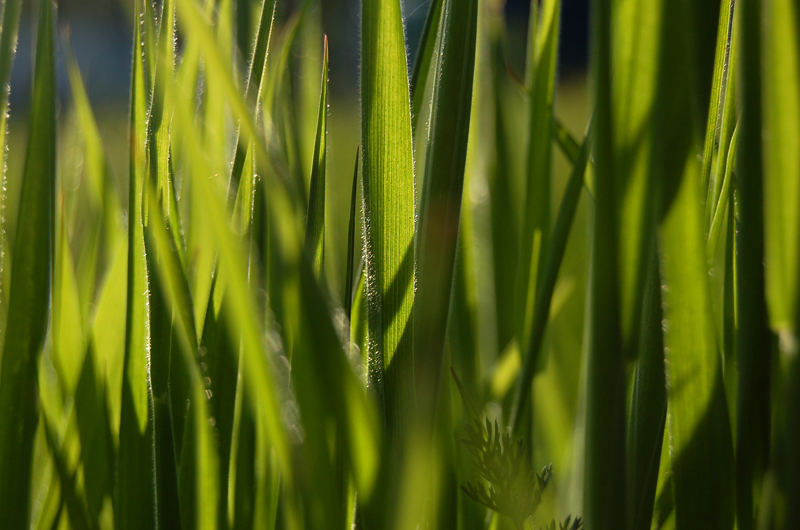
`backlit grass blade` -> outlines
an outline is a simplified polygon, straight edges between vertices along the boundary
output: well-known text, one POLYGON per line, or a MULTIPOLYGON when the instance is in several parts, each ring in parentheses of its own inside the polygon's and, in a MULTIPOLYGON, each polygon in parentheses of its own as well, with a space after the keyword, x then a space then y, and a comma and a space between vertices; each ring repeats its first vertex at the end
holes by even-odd
POLYGON ((415 135, 420 120, 423 113, 422 109, 431 69, 435 64, 436 43, 445 0, 431 0, 413 66, 410 83, 412 125, 415 135))
MULTIPOLYGON (((775 410, 782 410, 775 422, 785 429, 786 460, 774 463, 777 470, 782 468, 786 481, 783 497, 787 503, 784 521, 777 522, 788 528, 800 526, 800 506, 792 500, 800 497, 800 378, 800 272, 800 151, 795 146, 800 145, 800 15, 796 2, 784 0, 770 0, 761 3, 761 24, 749 20, 748 42, 742 34, 742 47, 750 46, 759 28, 762 42, 762 77, 763 173, 765 276, 770 325, 778 335, 781 355, 782 377, 787 384, 782 407, 775 403, 775 410)), ((746 7, 754 18, 759 4, 748 2, 741 6, 743 25, 746 7)))
MULTIPOLYGON (((260 96, 264 84, 267 58, 270 46, 277 1, 273 0, 265 0, 262 4, 256 39, 250 60, 244 97, 248 104, 257 112, 260 96)), ((228 192, 231 199, 236 196, 245 161, 247 145, 237 133, 236 145, 234 152, 234 158, 228 186, 228 192)), ((246 2, 239 1, 237 7, 238 13, 241 17, 241 10, 246 7, 246 2)), ((242 31, 242 27, 238 26, 239 31, 242 31)), ((241 18, 236 20, 241 23, 241 18)))
POLYGON ((132 62, 129 137, 130 141, 129 166, 127 274, 125 340, 121 394, 121 409, 119 421, 119 441, 116 466, 115 491, 115 525, 119 528, 149 527, 156 525, 155 488, 155 465, 152 452, 153 445, 152 400, 146 367, 149 353, 149 314, 146 296, 149 288, 147 276, 142 217, 142 202, 143 184, 146 177, 146 109, 147 91, 146 72, 142 56, 142 35, 139 23, 140 6, 136 11, 134 34, 134 50, 132 62))
POLYGON ((478 10, 478 2, 474 0, 456 2, 445 0, 434 81, 432 121, 425 167, 416 250, 417 272, 416 306, 413 321, 415 373, 421 408, 419 413, 432 417, 443 360, 447 321, 457 244, 472 101, 478 10))
POLYGON ((399 428, 400 387, 412 385, 412 309, 414 294, 414 250, 413 245, 415 217, 412 136, 405 41, 399 0, 363 0, 361 10, 361 97, 363 186, 365 207, 364 239, 369 323, 368 358, 368 386, 384 401, 382 387, 385 387, 385 416, 394 431, 399 428))
POLYGON ((50 293, 52 281, 55 212, 56 102, 54 39, 54 9, 50 0, 41 0, 38 4, 38 17, 36 47, 28 140, 12 264, 8 314, 6 319, 2 364, 0 369, 0 439, 0 520, 4 526, 23 528, 28 526, 30 496, 32 447, 38 418, 37 361, 44 342, 50 316, 50 293))
POLYGON ((703 163, 701 173, 703 190, 707 189, 709 185, 715 151, 719 144, 720 134, 723 118, 723 112, 730 75, 730 57, 733 28, 735 0, 725 0, 720 7, 719 22, 717 33, 717 40, 711 89, 711 99, 708 111, 703 152, 703 163))
POLYGON ((552 163, 553 108, 561 9, 561 0, 548 0, 543 3, 540 9, 532 9, 529 25, 528 76, 529 94, 527 127, 529 136, 527 153, 520 251, 520 262, 517 301, 518 322, 517 337, 521 348, 528 344, 534 313, 534 306, 541 273, 542 253, 550 235, 552 163))
POLYGON ((326 36, 324 40, 323 63, 316 137, 312 162, 308 209, 306 224, 306 247, 310 257, 313 269, 317 278, 323 278, 324 241, 325 199, 327 162, 327 134, 328 90, 328 41, 326 36))
POLYGON ((7 0, 0 9, 0 19, 3 23, 0 27, 0 146, 4 150, 0 159, 0 324, 0 343, 3 339, 8 305, 8 293, 10 278, 10 263, 9 244, 6 225, 6 204, 7 200, 6 179, 6 147, 7 123, 9 115, 8 102, 10 88, 8 84, 16 48, 20 12, 21 0, 7 0))
POLYGON ((650 243, 654 237, 654 221, 653 180, 650 176, 653 144, 651 131, 653 110, 656 105, 656 70, 659 33, 658 29, 659 11, 648 1, 614 2, 614 19, 612 27, 612 118, 614 122, 614 178, 618 225, 617 257, 622 344, 627 359, 635 357, 645 280, 650 243))
POLYGON ((704 229, 700 175, 701 167, 696 155, 699 149, 698 137, 686 126, 698 119, 691 101, 691 80, 684 74, 693 68, 689 27, 693 24, 688 3, 665 2, 660 8, 658 86, 654 144, 654 171, 658 193, 660 267, 662 279, 665 354, 668 395, 671 464, 674 475, 676 520, 677 527, 692 526, 698 521, 716 528, 731 528, 734 520, 732 443, 728 412, 713 318, 703 237, 704 229))
POLYGON ((594 86, 595 124, 593 147, 595 163, 595 185, 594 222, 592 238, 592 256, 588 314, 587 405, 585 440, 584 515, 588 528, 615 528, 626 512, 625 466, 625 386, 619 286, 618 249, 620 218, 618 210, 619 200, 616 182, 615 129, 617 122, 613 114, 612 69, 612 1, 596 0, 592 6, 592 47, 591 66, 594 86))
POLYGON ((584 175, 586 171, 590 152, 591 126, 589 132, 580 148, 573 166, 559 209, 557 218, 551 235, 543 252, 543 266, 541 279, 535 301, 534 314, 529 342, 525 345, 522 369, 518 376, 510 418, 510 422, 515 430, 519 428, 526 408, 530 403, 530 394, 535 368, 539 360, 545 331, 550 315, 550 309, 560 267, 563 260, 567 242, 575 217, 581 192, 584 186, 584 175))

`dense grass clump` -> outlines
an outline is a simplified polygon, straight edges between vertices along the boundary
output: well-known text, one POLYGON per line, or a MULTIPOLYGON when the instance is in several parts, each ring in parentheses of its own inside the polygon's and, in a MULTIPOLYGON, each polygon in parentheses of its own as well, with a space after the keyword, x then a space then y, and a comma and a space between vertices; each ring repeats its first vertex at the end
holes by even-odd
POLYGON ((332 43, 322 34, 320 2, 269 0, 131 0, 133 34, 129 106, 97 115, 66 42, 59 47, 57 1, 30 1, 36 41, 30 107, 9 109, 10 80, 23 1, 0 0, 0 142, 5 154, 0 192, 0 528, 499 528, 503 529, 800 528, 800 11, 795 0, 592 0, 588 112, 581 81, 558 78, 561 0, 531 0, 524 75, 513 74, 501 0, 431 0, 415 60, 410 65, 401 0, 360 0, 360 92, 343 96, 328 86, 332 43), (58 106, 56 66, 65 65, 72 97, 58 106), (102 121, 126 114, 125 134, 110 134, 102 121))

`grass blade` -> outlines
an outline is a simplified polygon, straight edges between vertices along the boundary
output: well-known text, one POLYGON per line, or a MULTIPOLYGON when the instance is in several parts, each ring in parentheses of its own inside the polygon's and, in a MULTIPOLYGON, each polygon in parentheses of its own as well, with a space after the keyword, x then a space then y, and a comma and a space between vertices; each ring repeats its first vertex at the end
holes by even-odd
POLYGON ((56 112, 55 92, 54 9, 49 0, 41 0, 38 4, 38 23, 30 124, 12 265, 9 295, 9 310, 6 322, 0 382, 0 467, 0 520, 5 526, 22 528, 28 526, 32 450, 38 415, 37 378, 37 359, 44 342, 50 314, 50 293, 52 281, 55 210, 56 112))
MULTIPOLYGON (((770 0, 761 3, 762 10, 756 13, 757 4, 750 2, 742 5, 742 22, 747 13, 759 19, 747 22, 748 40, 742 47, 753 45, 752 41, 760 31, 762 46, 762 79, 763 173, 764 251, 767 301, 771 326, 779 336, 781 376, 786 388, 781 400, 774 403, 774 410, 782 410, 777 431, 784 434, 776 439, 776 444, 782 442, 786 449, 786 456, 773 464, 786 480, 782 493, 787 507, 782 523, 788 528, 800 526, 800 506, 792 500, 800 497, 800 401, 800 272, 800 151, 794 147, 800 142, 800 16, 797 3, 785 0, 770 0)), ((757 87, 751 86, 750 98, 755 97, 757 87)), ((757 58, 752 51, 749 59, 754 65, 757 58)), ((758 105, 751 99, 744 99, 745 104, 758 105)), ((745 43, 744 33, 740 42, 745 43)))
POLYGON ((455 2, 445 0, 434 86, 432 125, 430 134, 421 202, 416 252, 417 272, 416 306, 413 323, 415 369, 422 415, 432 417, 443 360, 448 311, 458 235, 472 100, 477 28, 478 2, 474 0, 455 2))
POLYGON ((730 528, 733 524, 733 461, 731 431, 713 318, 704 244, 704 228, 700 179, 701 166, 695 155, 699 147, 695 134, 687 134, 687 126, 697 119, 691 100, 691 80, 684 73, 692 70, 691 37, 687 28, 692 27, 691 11, 687 3, 663 3, 660 12, 660 46, 657 99, 660 103, 655 117, 654 164, 658 193, 660 266, 663 286, 664 338, 669 409, 668 419, 675 490, 676 526, 681 527, 701 521, 716 528, 730 528))
POLYGON ((408 386, 412 380, 412 316, 414 273, 413 244, 415 211, 412 136, 406 54, 400 0, 363 0, 361 15, 361 93, 363 186, 365 207, 364 237, 369 327, 368 385, 383 403, 385 390, 384 416, 393 430, 401 428, 398 407, 403 401, 399 396, 400 386, 408 386))
POLYGON ((146 127, 147 72, 143 61, 142 34, 138 16, 141 8, 140 4, 136 10, 134 34, 134 48, 131 79, 129 181, 127 275, 125 350, 123 364, 121 410, 119 421, 119 446, 117 456, 117 474, 115 484, 115 526, 119 528, 135 528, 156 526, 155 487, 155 463, 153 459, 153 426, 151 418, 153 405, 146 367, 149 341, 149 311, 146 298, 140 295, 149 291, 146 263, 142 214, 142 200, 143 186, 146 175, 146 127))
MULTIPOLYGON (((3 150, 0 160, 0 324, 5 325, 8 306, 8 291, 10 283, 10 260, 8 236, 6 232, 6 210, 7 194, 6 173, 7 169, 6 150, 6 139, 9 115, 8 102, 10 91, 9 80, 15 54, 20 15, 21 0, 7 0, 0 9, 0 19, 3 23, 0 27, 0 146, 3 150)), ((2 342, 5 327, 1 327, 0 332, 0 342, 2 342)))
POLYGON ((540 13, 532 9, 529 25, 529 86, 530 92, 527 124, 529 136, 526 167, 520 260, 517 307, 519 322, 517 332, 517 338, 521 348, 528 344, 534 315, 534 306, 541 273, 542 254, 550 235, 551 200, 553 121, 553 106, 560 22, 561 0, 550 0, 543 3, 540 13))
POLYGON ((596 0, 593 4, 592 21, 593 42, 592 69, 594 77, 595 131, 594 138, 595 178, 594 226, 589 301, 589 332, 587 386, 587 414, 585 436, 585 452, 584 514, 587 528, 615 528, 620 516, 625 513, 625 386, 619 300, 618 237, 619 231, 617 206, 619 202, 615 180, 614 136, 616 123, 612 115, 611 44, 612 2, 608 0, 596 0), (608 482, 615 476, 613 488, 608 482))
POLYGON ((410 84, 411 96, 411 108, 412 124, 415 137, 419 122, 423 113, 423 105, 431 69, 434 64, 434 54, 436 50, 436 43, 442 16, 443 6, 446 0, 431 0, 413 66, 410 84))
POLYGON ((316 138, 312 163, 306 231, 306 247, 311 259, 313 271, 318 279, 323 278, 325 201, 327 158, 327 131, 328 93, 328 40, 326 35, 324 42, 322 76, 316 138))
POLYGON ((581 191, 584 187, 584 178, 587 168, 590 151, 591 128, 576 157, 551 236, 543 253, 543 267, 541 280, 535 303, 530 338, 525 350, 522 369, 518 376, 510 418, 510 423, 516 431, 520 426, 526 408, 530 403, 530 393, 534 375, 534 371, 540 356, 545 331, 550 315, 550 309, 557 278, 577 209, 581 191))

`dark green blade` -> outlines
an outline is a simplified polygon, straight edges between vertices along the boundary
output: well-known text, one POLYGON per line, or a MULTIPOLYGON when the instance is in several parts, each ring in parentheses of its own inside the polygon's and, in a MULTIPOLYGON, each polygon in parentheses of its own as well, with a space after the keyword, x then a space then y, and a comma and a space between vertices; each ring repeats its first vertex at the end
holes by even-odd
POLYGON ((38 24, 29 132, 15 242, 13 251, 8 313, 0 377, 0 474, 0 525, 18 528, 27 528, 29 515, 32 447, 38 417, 37 360, 44 341, 50 314, 50 299, 55 221, 56 101, 54 41, 54 9, 50 0, 40 0, 38 10, 38 24))

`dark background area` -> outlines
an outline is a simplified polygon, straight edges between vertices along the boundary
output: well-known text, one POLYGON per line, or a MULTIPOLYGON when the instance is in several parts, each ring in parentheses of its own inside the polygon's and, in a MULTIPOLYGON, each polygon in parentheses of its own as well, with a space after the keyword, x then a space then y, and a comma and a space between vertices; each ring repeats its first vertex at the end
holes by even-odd
MULTIPOLYGON (((97 106, 116 105, 128 98, 131 45, 131 2, 127 0, 58 0, 60 48, 68 41, 79 64, 92 102, 97 106)), ((321 0, 323 29, 329 36, 331 47, 331 89, 335 96, 344 97, 357 93, 358 79, 359 0, 321 0)), ((588 37, 588 0, 564 0, 560 41, 560 70, 563 75, 580 72, 585 68, 588 37)), ((25 2, 19 36, 19 45, 11 80, 12 85, 11 104, 16 109, 25 108, 29 96, 32 56, 33 2, 25 2)), ((525 39, 529 9, 529 0, 508 0, 504 6, 509 30, 507 48, 510 62, 517 71, 523 70, 525 39)), ((430 0, 404 0, 409 56, 413 58, 430 0)), ((59 92, 62 99, 70 96, 65 73, 62 48, 59 64, 59 92)), ((285 20, 287 13, 296 8, 299 0, 284 0, 279 2, 279 18, 285 20)))

